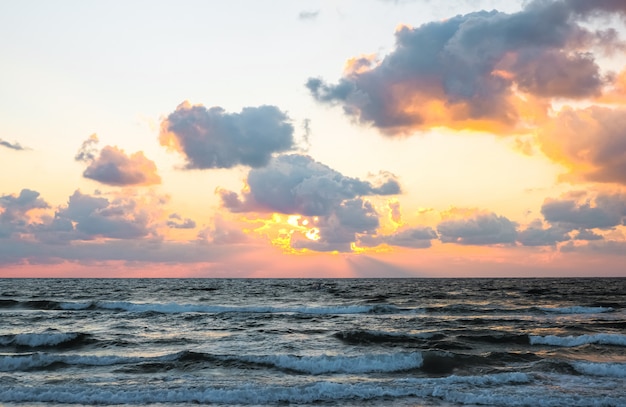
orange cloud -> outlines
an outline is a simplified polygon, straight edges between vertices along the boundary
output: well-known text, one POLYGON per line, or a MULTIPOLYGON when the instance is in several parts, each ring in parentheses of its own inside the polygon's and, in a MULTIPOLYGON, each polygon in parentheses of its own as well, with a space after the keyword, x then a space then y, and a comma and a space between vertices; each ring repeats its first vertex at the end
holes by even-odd
POLYGON ((92 134, 82 145, 75 157, 76 160, 88 163, 87 168, 83 171, 83 176, 101 183, 114 186, 127 186, 150 185, 161 183, 161 178, 157 173, 157 169, 155 163, 147 158, 141 151, 128 155, 121 149, 116 146, 105 146, 99 152, 96 147, 99 140, 96 134, 92 134))
POLYGON ((542 151, 550 158, 568 168, 569 173, 566 179, 576 181, 612 182, 626 184, 626 108, 611 109, 606 107, 593 106, 583 109, 575 109, 566 107, 540 129, 538 136, 542 151))

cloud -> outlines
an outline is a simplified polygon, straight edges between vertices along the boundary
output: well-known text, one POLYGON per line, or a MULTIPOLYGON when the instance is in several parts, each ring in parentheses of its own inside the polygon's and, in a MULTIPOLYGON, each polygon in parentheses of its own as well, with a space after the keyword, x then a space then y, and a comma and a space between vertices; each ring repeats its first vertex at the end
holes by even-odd
POLYGON ((583 193, 570 193, 559 199, 546 199, 543 204, 541 210, 545 220, 552 224, 568 230, 578 230, 599 228, 600 229, 610 229, 623 224, 626 217, 626 195, 617 193, 613 194, 601 193, 594 195, 583 193))
POLYGON ((36 240, 48 243, 64 243, 72 241, 88 241, 100 239, 121 239, 125 240, 155 238, 160 238, 157 228, 161 225, 161 206, 163 202, 161 198, 117 195, 110 199, 104 196, 84 194, 77 189, 69 198, 67 206, 59 207, 52 218, 46 222, 35 226, 32 231, 36 240))
POLYGON ((183 102, 161 123, 160 144, 180 153, 186 158, 186 169, 231 168, 240 164, 256 168, 266 165, 274 154, 291 150, 295 147, 293 134, 294 129, 287 115, 274 106, 246 107, 239 113, 228 113, 220 107, 213 107, 208 109, 201 105, 192 105, 188 102, 183 102))
POLYGON ((169 216, 167 223, 166 223, 168 227, 178 229, 192 229, 196 227, 196 222, 188 217, 184 219, 179 215, 175 213, 169 216))
POLYGON ((316 20, 320 13, 319 9, 315 11, 301 11, 298 16, 299 20, 307 21, 316 20))
POLYGON ((602 240, 605 238, 601 235, 597 234, 594 232, 590 230, 586 229, 580 229, 574 238, 574 240, 584 240, 589 241, 598 240, 602 240))
POLYGON ((291 245, 295 248, 305 248, 317 251, 332 251, 347 252, 352 250, 358 235, 371 234, 375 232, 379 225, 379 215, 370 202, 361 198, 357 198, 344 201, 327 216, 320 217, 313 223, 318 232, 317 238, 312 239, 301 233, 298 233, 291 237, 291 245))
POLYGON ((131 155, 126 155, 124 151, 115 146, 104 146, 99 152, 96 146, 99 141, 96 135, 92 134, 82 145, 75 157, 75 161, 80 161, 88 163, 88 167, 83 171, 83 177, 94 180, 104 184, 115 186, 147 185, 158 184, 162 181, 157 173, 157 169, 155 163, 144 156, 143 152, 139 151, 131 155))
POLYGON ((377 184, 355 178, 347 177, 325 165, 313 160, 310 156, 293 154, 278 156, 271 160, 266 167, 251 169, 247 178, 247 187, 240 196, 234 192, 221 189, 217 191, 221 198, 223 206, 232 212, 239 213, 245 212, 274 213, 304 216, 311 227, 307 232, 296 232, 291 237, 291 248, 305 248, 318 251, 350 251, 359 234, 373 234, 379 226, 379 215, 371 203, 363 198, 367 196, 400 194, 400 185, 392 174, 382 172, 377 184))
POLYGON ((7 148, 19 151, 26 150, 26 148, 22 146, 18 143, 11 143, 2 139, 0 139, 0 146, 3 146, 7 148))
POLYGON ((266 167, 253 169, 248 173, 247 182, 249 190, 244 192, 242 198, 232 191, 219 190, 223 206, 234 212, 273 212, 287 214, 298 214, 308 216, 322 216, 331 214, 343 201, 369 195, 392 195, 401 193, 399 182, 390 174, 383 174, 384 179, 377 185, 355 178, 347 177, 325 165, 320 163, 305 155, 292 154, 275 157, 266 167))
POLYGON ((517 239, 518 242, 525 246, 552 246, 558 244, 556 243, 570 240, 570 236, 568 234, 569 230, 556 226, 545 228, 541 220, 535 220, 525 229, 518 232, 517 239))
POLYGON ((505 217, 497 215, 493 213, 478 213, 469 218, 459 219, 450 219, 440 222, 437 228, 440 238, 443 243, 455 243, 467 245, 514 244, 517 238, 517 225, 505 217))
POLYGON ((612 182, 626 185, 626 108, 618 108, 614 109, 597 106, 592 106, 584 109, 575 109, 567 107, 560 111, 556 117, 544 126, 539 133, 539 139, 543 152, 551 159, 568 167, 573 178, 582 178, 582 180, 597 182, 612 182))
POLYGON ((49 208, 48 202, 39 197, 40 193, 36 191, 28 189, 22 189, 18 196, 12 195, 4 195, 0 196, 0 238, 5 238, 10 237, 15 233, 28 233, 31 226, 31 222, 28 216, 28 212, 35 209, 45 209, 49 208))
POLYGON ((365 235, 359 236, 359 245, 365 247, 375 247, 384 244, 392 246, 396 246, 414 248, 428 248, 432 245, 431 241, 438 238, 437 233, 430 227, 423 227, 418 227, 406 228, 389 235, 376 235, 378 236, 365 235))
POLYGON ((617 32, 611 28, 593 31, 577 23, 592 16, 623 11, 623 7, 610 2, 533 1, 519 12, 510 14, 493 11, 482 11, 458 16, 442 21, 428 23, 415 28, 403 26, 396 31, 396 45, 393 51, 379 60, 370 55, 349 59, 343 78, 333 85, 319 78, 310 78, 305 85, 317 102, 341 105, 346 114, 362 124, 372 125, 388 135, 410 134, 415 131, 441 126, 457 129, 476 129, 511 133, 547 114, 547 98, 586 98, 600 95, 604 86, 610 83, 612 77, 601 72, 590 50, 599 45, 619 46, 617 32))

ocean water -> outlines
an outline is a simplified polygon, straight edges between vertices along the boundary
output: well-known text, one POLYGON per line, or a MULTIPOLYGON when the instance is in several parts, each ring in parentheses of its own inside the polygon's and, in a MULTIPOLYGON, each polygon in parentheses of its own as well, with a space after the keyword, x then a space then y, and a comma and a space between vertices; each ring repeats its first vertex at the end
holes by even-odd
POLYGON ((299 405, 313 406, 626 406, 626 279, 362 279, 332 280, 264 279, 0 279, 0 404, 8 406, 109 405, 143 405, 176 406, 204 404, 231 406, 299 405))

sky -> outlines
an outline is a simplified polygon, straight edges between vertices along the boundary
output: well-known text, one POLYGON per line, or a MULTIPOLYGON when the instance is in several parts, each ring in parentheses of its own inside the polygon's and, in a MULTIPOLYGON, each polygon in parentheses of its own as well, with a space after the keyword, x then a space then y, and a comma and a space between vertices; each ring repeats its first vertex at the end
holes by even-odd
POLYGON ((529 277, 626 276, 626 4, 621 0, 476 0, 452 1, 408 0, 138 1, 0 1, 0 277, 529 277))

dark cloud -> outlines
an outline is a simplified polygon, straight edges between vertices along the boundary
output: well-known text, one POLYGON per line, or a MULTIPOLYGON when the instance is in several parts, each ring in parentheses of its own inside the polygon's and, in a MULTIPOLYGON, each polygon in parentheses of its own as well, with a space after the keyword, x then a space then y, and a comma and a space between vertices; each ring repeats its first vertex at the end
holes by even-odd
POLYGON ((583 180, 598 182, 610 182, 626 184, 626 108, 613 109, 597 106, 593 106, 585 109, 565 108, 539 132, 539 139, 543 152, 551 159, 569 167, 572 175, 582 177, 583 180))
POLYGON ((433 244, 430 242, 438 237, 436 232, 431 227, 413 227, 415 228, 402 229, 390 235, 376 235, 378 236, 367 235, 359 236, 359 246, 373 247, 385 244, 392 246, 396 246, 414 248, 429 248, 433 244))
POLYGON ((598 240, 602 240, 604 239, 602 235, 597 234, 594 232, 590 230, 586 229, 580 229, 574 237, 574 240, 584 240, 589 241, 598 240))
POLYGON ((573 230, 592 229, 596 228, 603 229, 610 229, 622 224, 626 216, 626 195, 620 194, 599 194, 595 196, 584 194, 581 197, 576 194, 570 194, 560 199, 546 199, 543 204, 541 210, 545 220, 552 224, 568 230, 573 230))
POLYGON ((274 106, 246 107, 239 113, 228 113, 219 107, 206 108, 201 105, 192 105, 184 101, 161 123, 160 143, 175 150, 184 155, 187 169, 229 168, 239 165, 245 165, 255 168, 264 166, 269 162, 273 154, 294 149, 293 127, 288 116, 274 106))
POLYGON ((6 147, 10 149, 17 150, 17 151, 26 150, 26 148, 22 146, 18 143, 11 143, 2 139, 0 139, 0 146, 2 146, 6 147))
POLYGON ((320 216, 332 214, 343 201, 370 195, 391 195, 400 193, 400 187, 398 181, 389 174, 385 174, 382 182, 377 185, 355 178, 347 177, 325 165, 315 161, 308 155, 282 155, 275 158, 265 167, 253 169, 249 172, 247 179, 249 191, 244 192, 243 198, 239 198, 236 193, 224 190, 219 191, 224 206, 233 212, 274 212, 286 214, 298 214, 306 216, 320 216))
POLYGON ((512 244, 517 240, 517 225, 505 217, 497 215, 493 213, 479 213, 470 218, 462 219, 451 219, 440 222, 437 228, 441 241, 445 243, 455 243, 469 245, 512 244))
POLYGON ((126 155, 124 151, 114 146, 104 146, 99 152, 97 148, 98 140, 97 136, 93 134, 84 142, 75 157, 75 160, 88 163, 88 166, 83 173, 84 177, 104 184, 116 186, 146 185, 159 184, 162 180, 157 173, 157 169, 155 163, 144 156, 143 152, 140 151, 130 155, 126 155))
POLYGON ((178 214, 175 213, 170 215, 167 224, 168 227, 178 229, 192 229, 196 227, 196 222, 189 218, 184 219, 178 214))
POLYGON ((568 234, 569 230, 554 226, 545 228, 540 220, 535 220, 525 229, 518 232, 517 239, 518 242, 525 246, 549 246, 556 245, 556 243, 570 240, 570 236, 568 234))
POLYGON ((364 124, 371 124, 387 134, 406 134, 418 130, 442 125, 453 128, 500 129, 513 129, 522 122, 520 111, 527 102, 515 93, 520 90, 538 97, 582 98, 600 94, 608 79, 604 77, 591 54, 584 52, 596 44, 609 41, 616 42, 615 30, 592 31, 577 23, 592 14, 620 11, 621 7, 609 2, 587 2, 585 6, 576 2, 554 1, 535 1, 519 12, 511 14, 481 11, 411 28, 405 26, 397 30, 395 49, 379 61, 369 56, 350 59, 344 75, 336 84, 330 84, 319 78, 310 78, 305 85, 318 102, 341 105, 347 115, 364 124))

